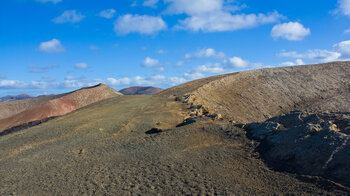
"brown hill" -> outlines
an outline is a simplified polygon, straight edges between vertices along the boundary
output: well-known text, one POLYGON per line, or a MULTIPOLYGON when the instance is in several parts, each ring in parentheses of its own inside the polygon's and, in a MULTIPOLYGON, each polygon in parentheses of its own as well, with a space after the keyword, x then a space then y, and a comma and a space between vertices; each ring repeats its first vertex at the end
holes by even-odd
POLYGON ((64 95, 64 94, 60 95, 56 95, 44 96, 30 99, 13 101, 9 102, 1 102, 0 105, 0 120, 3 119, 7 118, 14 115, 24 111, 30 108, 38 106, 50 100, 58 98, 64 95))
POLYGON ((350 181, 347 177, 350 173, 347 159, 339 157, 350 157, 350 142, 349 127, 350 117, 348 113, 350 109, 350 62, 338 62, 324 64, 256 70, 208 78, 193 82, 169 89, 160 94, 173 97, 191 105, 191 110, 185 122, 191 121, 203 115, 221 117, 235 123, 240 127, 245 127, 246 131, 262 144, 257 147, 266 162, 278 170, 289 171, 309 175, 322 176, 350 186, 350 181))
POLYGON ((272 117, 295 110, 318 111, 345 112, 350 111, 350 62, 338 62, 325 64, 278 68, 272 68, 250 71, 219 76, 199 80, 163 91, 161 94, 169 96, 176 96, 181 99, 194 105, 202 105, 204 110, 213 113, 220 113, 225 117, 240 123, 256 122, 260 122, 272 117))
POLYGON ((164 90, 159 88, 153 87, 146 87, 134 86, 136 87, 131 87, 123 89, 118 92, 120 92, 125 95, 153 95, 158 93, 164 90))
POLYGON ((42 124, 22 131, 0 136, 0 195, 46 195, 54 193, 65 195, 253 195, 349 195, 350 191, 348 158, 343 157, 350 157, 349 130, 349 114, 339 112, 348 109, 349 91, 349 62, 340 62, 318 65, 265 69, 231 74, 202 79, 172 88, 153 96, 119 96, 101 101, 42 124), (310 110, 310 113, 298 112, 289 112, 296 109, 310 110), (316 111, 327 110, 334 113, 321 115, 316 111), (288 165, 289 170, 275 166, 288 165), (285 115, 267 119, 281 113, 285 115), (279 163, 270 163, 271 158, 279 163), (314 174, 309 168, 315 168, 314 174))
POLYGON ((0 132, 7 129, 23 124, 52 117, 60 116, 68 113, 80 108, 96 102, 105 99, 121 95, 120 93, 105 85, 99 83, 99 85, 87 88, 85 88, 69 93, 59 95, 42 97, 30 100, 26 100, 15 102, 2 103, 0 106, 2 112, 0 113, 3 118, 0 121, 0 132))

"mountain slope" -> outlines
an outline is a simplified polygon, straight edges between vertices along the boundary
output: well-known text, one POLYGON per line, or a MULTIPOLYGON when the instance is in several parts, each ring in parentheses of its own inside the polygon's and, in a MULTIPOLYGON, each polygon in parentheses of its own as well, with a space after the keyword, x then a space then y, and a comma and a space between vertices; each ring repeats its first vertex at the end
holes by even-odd
POLYGON ((324 111, 343 112, 350 111, 350 102, 348 98, 350 97, 350 66, 349 62, 338 62, 325 64, 278 68, 274 68, 250 71, 225 75, 218 77, 210 78, 212 81, 207 82, 208 79, 203 80, 197 88, 187 88, 188 84, 170 89, 160 93, 164 95, 175 95, 181 98, 185 95, 189 95, 185 98, 194 105, 204 105, 206 109, 213 113, 219 113, 226 117, 238 122, 243 123, 262 121, 275 116, 295 110, 324 111))
POLYGON ((164 90, 159 88, 153 87, 144 87, 134 86, 136 87, 131 87, 120 90, 119 92, 125 95, 153 95, 158 93, 164 90))
MULTIPOLYGON (((90 104, 101 100, 121 95, 120 93, 103 84, 101 84, 96 86, 82 89, 69 93, 55 96, 39 98, 35 100, 36 101, 34 104, 24 105, 24 107, 16 111, 22 111, 1 120, 0 121, 0 132, 9 128, 30 122, 63 115, 90 104)), ((13 104, 16 106, 21 105, 17 103, 12 103, 10 106, 13 104)))
POLYGON ((54 95, 39 97, 34 98, 30 99, 13 101, 9 102, 1 102, 0 105, 0 120, 3 119, 7 118, 14 115, 22 112, 30 108, 32 108, 40 105, 50 100, 58 98, 64 95, 64 94, 60 95, 54 95))
MULTIPOLYGON (((331 109, 335 111, 347 109, 347 105, 337 108, 336 103, 343 103, 344 97, 348 100, 348 89, 350 81, 348 76, 349 62, 329 64, 258 70, 212 77, 195 81, 172 88, 153 96, 119 96, 101 101, 34 127, 0 137, 0 195, 9 195, 15 192, 19 195, 45 195, 55 193, 66 195, 157 195, 198 194, 223 195, 349 195, 350 187, 340 179, 335 179, 324 176, 301 175, 287 171, 279 171, 267 164, 259 150, 269 149, 260 140, 251 140, 249 133, 244 129, 245 125, 233 123, 233 120, 254 122, 268 117, 260 114, 288 113, 295 108, 315 110, 331 109), (212 113, 223 113, 223 119, 217 118, 212 113), (274 112, 275 105, 279 105, 283 108, 274 112), (203 112, 194 113, 195 109, 203 112)), ((296 145, 292 142, 300 142, 306 147, 309 140, 325 138, 313 130, 301 138, 292 130, 300 124, 289 123, 288 118, 285 123, 275 119, 262 124, 257 123, 255 133, 274 139, 275 145, 279 145, 277 136, 288 131, 296 138, 285 144, 296 145), (259 133, 266 129, 267 136, 259 133), (271 126, 279 123, 282 126, 271 126)), ((333 160, 322 154, 332 167, 339 159, 337 151, 347 154, 349 146, 345 140, 347 132, 333 133, 336 128, 333 124, 330 131, 327 126, 321 133, 327 136, 341 137, 343 144, 313 143, 312 147, 317 150, 331 145, 333 160)), ((300 122, 306 131, 310 130, 312 119, 305 115, 300 122)), ((299 147, 285 145, 283 149, 296 149, 301 152, 299 147)), ((281 149, 277 146, 273 146, 272 150, 281 149)), ((303 161, 295 157, 299 164, 303 161)), ((289 163, 282 160, 281 164, 289 163)))
MULTIPOLYGON (((121 96, 99 102, 48 122, 28 129, 22 132, 0 137, 0 169, 2 176, 0 183, 0 193, 5 196, 15 191, 17 194, 42 195, 58 192, 64 195, 93 195, 150 194, 175 195, 179 193, 187 194, 204 193, 216 195, 245 194, 251 195, 284 194, 292 193, 299 194, 307 193, 316 194, 345 193, 335 185, 325 191, 316 184, 300 181, 292 175, 272 171, 253 155, 254 147, 246 137, 243 131, 226 122, 207 120, 200 121, 186 126, 176 127, 184 119, 187 107, 179 102, 159 96, 121 96), (154 128, 161 132, 151 132, 154 128)), ((315 179, 310 177, 310 181, 315 179)))

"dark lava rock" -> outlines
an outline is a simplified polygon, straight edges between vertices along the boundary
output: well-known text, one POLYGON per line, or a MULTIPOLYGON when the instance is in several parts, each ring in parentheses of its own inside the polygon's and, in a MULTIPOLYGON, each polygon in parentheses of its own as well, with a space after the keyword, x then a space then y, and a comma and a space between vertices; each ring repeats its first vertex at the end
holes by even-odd
POLYGON ((251 138, 261 141, 261 143, 258 149, 263 159, 273 168, 277 170, 292 172, 309 175, 322 176, 346 185, 350 185, 350 146, 349 125, 350 113, 316 113, 292 112, 292 113, 272 118, 262 123, 255 123, 247 124, 245 128, 251 138))
POLYGON ((188 125, 193 123, 197 121, 196 120, 195 118, 188 118, 186 119, 185 120, 185 121, 177 125, 176 127, 180 127, 188 125))
POLYGON ((163 132, 161 129, 153 128, 151 130, 144 132, 147 134, 155 134, 163 132))

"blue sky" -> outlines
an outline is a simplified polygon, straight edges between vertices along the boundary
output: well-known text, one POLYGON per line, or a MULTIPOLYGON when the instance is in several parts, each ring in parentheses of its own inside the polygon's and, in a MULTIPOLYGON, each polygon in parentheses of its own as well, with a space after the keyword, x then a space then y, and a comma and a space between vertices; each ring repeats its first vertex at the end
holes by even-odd
POLYGON ((27 93, 33 95, 60 93, 103 82, 117 90, 130 86, 154 86, 166 88, 199 78, 231 72, 271 67, 298 65, 346 60, 350 58, 350 0, 329 0, 325 1, 313 0, 268 0, 264 1, 240 0, 130 0, 117 1, 105 0, 94 1, 72 0, 3 0, 0 5, 0 96, 11 94, 27 93))

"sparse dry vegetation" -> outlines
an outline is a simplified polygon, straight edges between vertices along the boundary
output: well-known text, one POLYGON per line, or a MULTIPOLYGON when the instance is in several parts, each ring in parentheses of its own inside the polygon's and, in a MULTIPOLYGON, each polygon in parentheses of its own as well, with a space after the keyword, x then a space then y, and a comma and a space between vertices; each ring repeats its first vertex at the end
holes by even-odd
MULTIPOLYGON (((328 110, 334 112, 349 111, 350 62, 259 70, 218 76, 195 81, 169 89, 157 95, 147 96, 120 96, 100 101, 34 127, 0 137, 0 195, 41 195, 59 194, 66 195, 153 195, 157 194, 166 195, 284 195, 288 194, 301 195, 346 195, 350 193, 350 188, 338 180, 321 175, 276 169, 274 165, 268 163, 259 150, 263 141, 252 139, 246 129, 246 123, 261 122, 278 115, 285 114, 297 109, 315 112, 328 110)), ((344 131, 338 134, 349 134, 344 131)))

